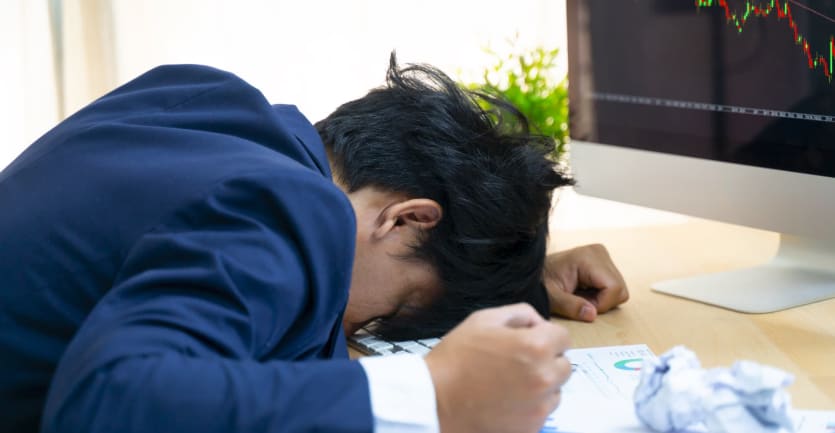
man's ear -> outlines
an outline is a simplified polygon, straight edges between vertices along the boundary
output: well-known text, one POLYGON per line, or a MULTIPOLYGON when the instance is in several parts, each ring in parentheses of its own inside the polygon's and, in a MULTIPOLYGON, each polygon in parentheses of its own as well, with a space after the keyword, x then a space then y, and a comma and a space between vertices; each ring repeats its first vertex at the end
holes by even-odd
POLYGON ((373 233, 376 238, 381 238, 398 227, 405 226, 420 230, 427 230, 435 226, 442 219, 442 208, 436 201, 424 198, 410 199, 400 202, 394 203, 385 208, 380 214, 377 227, 373 233))

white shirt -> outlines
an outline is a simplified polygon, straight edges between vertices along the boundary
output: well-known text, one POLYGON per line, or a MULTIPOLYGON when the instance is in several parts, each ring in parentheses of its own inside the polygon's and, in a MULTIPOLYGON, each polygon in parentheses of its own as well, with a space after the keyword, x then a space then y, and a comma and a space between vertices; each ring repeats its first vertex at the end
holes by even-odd
POLYGON ((359 358, 359 362, 364 369, 368 379, 371 403, 376 433, 439 433, 439 425, 434 387, 430 373, 422 356, 411 354, 359 358))

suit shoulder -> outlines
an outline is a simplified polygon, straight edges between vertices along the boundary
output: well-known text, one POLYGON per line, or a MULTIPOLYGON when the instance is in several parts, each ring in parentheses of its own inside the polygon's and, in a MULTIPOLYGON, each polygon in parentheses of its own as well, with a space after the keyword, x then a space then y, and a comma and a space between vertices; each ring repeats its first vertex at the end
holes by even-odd
POLYGON ((185 109, 193 110, 202 106, 209 108, 227 107, 231 110, 237 108, 253 109, 266 112, 271 107, 266 98, 260 91, 233 73, 202 65, 163 65, 152 69, 110 92, 77 113, 78 117, 94 120, 103 120, 185 109))

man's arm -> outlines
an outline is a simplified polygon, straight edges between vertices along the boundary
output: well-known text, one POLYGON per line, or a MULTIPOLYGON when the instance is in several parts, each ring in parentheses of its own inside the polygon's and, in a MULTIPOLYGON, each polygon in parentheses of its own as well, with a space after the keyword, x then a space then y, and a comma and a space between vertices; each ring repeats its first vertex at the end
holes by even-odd
POLYGON ((346 299, 353 248, 353 232, 341 229, 351 226, 350 204, 334 189, 331 195, 300 177, 290 176, 273 189, 276 173, 254 174, 222 182, 139 239, 132 247, 112 288, 92 311, 68 347, 53 378, 42 422, 42 432, 100 431, 175 432, 311 431, 366 432, 373 428, 366 376, 359 363, 347 360, 315 360, 327 356, 332 335, 341 333, 340 316, 346 299), (305 207, 289 208, 280 195, 284 188, 307 192, 305 207))
MULTIPOLYGON (((291 362, 274 361, 262 363, 221 358, 198 358, 185 354, 169 353, 162 355, 126 357, 103 365, 73 381, 63 381, 52 391, 42 425, 42 432, 183 432, 188 431, 211 432, 242 432, 249 431, 272 432, 372 432, 371 414, 368 405, 368 392, 362 368, 355 362, 346 360, 291 362)), ((120 333, 115 331, 112 338, 120 338, 120 333)), ((101 344, 111 343, 106 338, 101 344)))

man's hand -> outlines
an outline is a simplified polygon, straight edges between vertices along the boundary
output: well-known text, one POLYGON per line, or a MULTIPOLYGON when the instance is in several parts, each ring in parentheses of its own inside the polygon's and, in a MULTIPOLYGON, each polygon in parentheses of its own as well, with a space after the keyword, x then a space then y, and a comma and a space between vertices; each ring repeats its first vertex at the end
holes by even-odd
POLYGON ((594 321, 599 313, 604 313, 627 301, 629 295, 624 279, 612 261, 604 246, 596 244, 584 246, 561 252, 548 255, 545 262, 544 281, 548 294, 551 312, 568 318, 590 322, 594 321))
POLYGON ((442 433, 525 432, 535 433, 539 431, 547 417, 559 404, 561 386, 566 382, 571 371, 570 363, 563 355, 569 344, 568 333, 564 328, 546 321, 528 304, 516 304, 509 306, 482 310, 474 313, 449 333, 425 358, 436 392, 439 421, 442 433))

